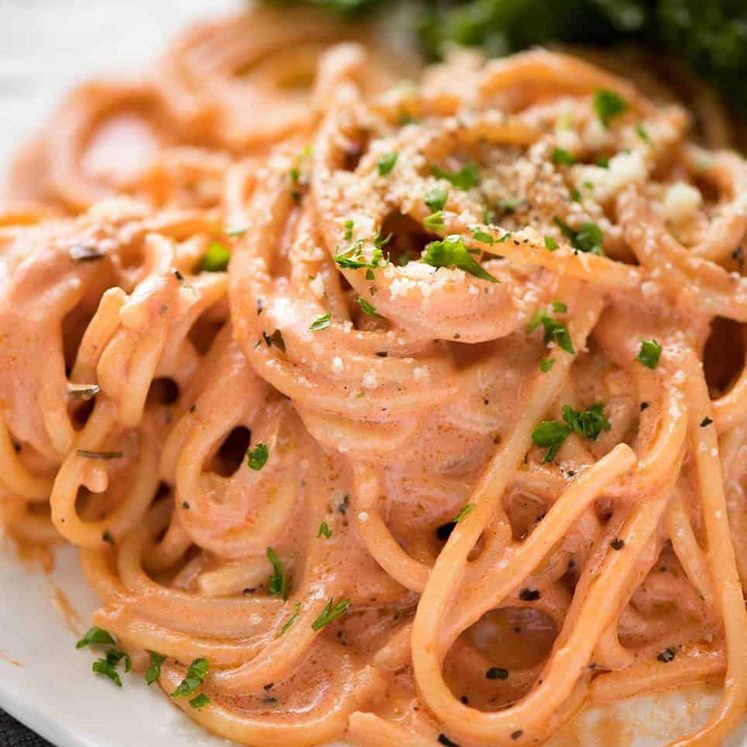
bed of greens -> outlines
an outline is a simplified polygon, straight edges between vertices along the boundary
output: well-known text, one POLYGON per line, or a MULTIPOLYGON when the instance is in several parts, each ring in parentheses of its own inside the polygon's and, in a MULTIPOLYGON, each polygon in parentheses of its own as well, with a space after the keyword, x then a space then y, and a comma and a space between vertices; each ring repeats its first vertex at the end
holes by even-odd
POLYGON ((656 49, 663 49, 686 60, 693 70, 723 93, 736 111, 747 113, 747 0, 272 0, 276 2, 303 2, 322 6, 352 19, 370 14, 391 12, 394 3, 407 3, 415 13, 407 14, 414 18, 412 31, 430 58, 438 58, 447 45, 454 43, 480 47, 489 55, 498 56, 552 41, 591 44, 608 44, 620 41, 635 40, 656 49))

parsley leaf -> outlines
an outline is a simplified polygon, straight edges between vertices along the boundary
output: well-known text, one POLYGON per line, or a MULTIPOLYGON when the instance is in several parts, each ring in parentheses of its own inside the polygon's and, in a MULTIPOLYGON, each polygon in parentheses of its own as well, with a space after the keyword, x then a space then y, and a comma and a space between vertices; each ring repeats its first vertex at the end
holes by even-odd
POLYGON ((280 637, 286 633, 295 623, 300 615, 302 605, 299 601, 294 604, 294 610, 292 614, 289 618, 281 627, 278 632, 277 637, 280 637))
POLYGON ((533 316, 527 327, 527 332, 531 333, 541 325, 544 330, 544 343, 547 344, 554 342, 563 350, 571 354, 575 354, 575 350, 566 324, 562 323, 555 319, 543 310, 538 310, 533 316))
POLYGON ((436 165, 431 166, 431 173, 437 178, 445 179, 458 189, 467 190, 477 185, 479 181, 479 171, 476 164, 471 161, 459 169, 454 171, 442 168, 436 165))
POLYGON ((479 226, 469 227, 473 238, 477 241, 491 245, 495 243, 492 235, 482 230, 479 226))
POLYGON ((593 100, 593 107, 603 125, 607 127, 612 119, 626 110, 627 106, 626 102, 615 92, 605 89, 600 89, 595 92, 593 100))
POLYGON ((543 358, 540 362, 540 370, 544 373, 549 372, 552 368, 556 361, 556 358, 543 358))
POLYGON ((379 157, 377 161, 377 169, 380 176, 388 175, 392 170, 397 162, 398 154, 395 152, 390 152, 379 157))
POLYGON ((92 670, 93 672, 108 678, 118 687, 122 688, 122 682, 116 667, 116 664, 112 664, 107 655, 107 658, 102 658, 97 660, 92 663, 92 670))
POLYGON ((381 247, 375 245, 368 260, 363 254, 362 241, 358 240, 345 251, 335 255, 334 260, 340 268, 347 269, 359 269, 363 268, 367 269, 366 278, 373 279, 373 270, 380 265, 383 255, 381 247))
POLYGON ((512 213, 527 203, 525 199, 517 197, 512 198, 506 198, 498 200, 498 207, 506 213, 512 213))
POLYGON ((372 317, 381 318, 381 316, 376 310, 374 306, 364 298, 359 296, 355 300, 364 313, 372 317))
POLYGON ((442 210, 444 207, 448 198, 448 189, 440 185, 436 185, 427 190, 424 199, 426 206, 434 213, 442 210))
POLYGON ((534 430, 531 437, 533 441, 538 447, 547 449, 542 461, 545 463, 552 461, 560 448, 572 431, 571 427, 563 422, 552 420, 550 421, 542 421, 538 427, 534 430))
POLYGON ((161 668, 162 664, 166 658, 165 656, 153 651, 149 651, 150 657, 150 663, 145 673, 146 683, 150 686, 160 678, 161 668))
POLYGON ((344 221, 344 232, 343 236, 345 240, 351 240, 353 236, 354 225, 354 221, 351 219, 349 219, 344 221))
POLYGON ((209 272, 219 272, 227 269, 231 256, 230 250, 218 242, 212 242, 201 259, 198 268, 198 272, 208 271, 209 272))
POLYGON ((317 631, 319 630, 346 612, 351 604, 351 599, 346 599, 340 600, 336 605, 332 597, 328 602, 323 610, 312 624, 313 630, 317 631))
POLYGON ((463 519, 471 513, 475 508, 475 504, 469 503, 465 504, 455 517, 453 520, 455 524, 463 519))
POLYGON ((196 689, 201 686, 208 672, 208 661, 204 658, 199 658, 192 661, 186 673, 185 677, 177 687, 171 694, 171 697, 176 698, 186 697, 193 694, 196 689))
POLYGON ((200 709, 207 705, 211 702, 209 697, 204 693, 202 693, 188 701, 191 708, 200 709))
POLYGON ((500 282, 487 272, 474 258, 464 244, 463 238, 458 235, 450 235, 441 240, 430 242, 425 248, 422 258, 423 262, 435 267, 455 267, 463 270, 478 278, 493 282, 500 282))
POLYGON ((556 251, 559 247, 558 242, 554 238, 550 236, 544 236, 544 242, 545 248, 550 251, 556 251))
POLYGON ((107 631, 99 627, 90 627, 83 637, 76 644, 76 649, 78 649, 94 645, 116 645, 116 639, 107 631))
POLYGON ((424 227, 430 231, 438 231, 444 229, 444 220, 443 211, 439 210, 425 217, 423 220, 424 227))
POLYGON ((542 421, 532 434, 532 440, 539 447, 548 449, 543 459, 543 463, 552 461, 560 448, 569 435, 573 432, 595 441, 603 430, 610 430, 611 425, 604 415, 602 403, 596 403, 586 410, 578 412, 566 404, 562 409, 563 422, 555 420, 547 421, 542 421))
POLYGON ((558 227, 566 238, 568 238, 573 248, 577 251, 604 256, 603 243, 604 236, 602 231, 596 224, 589 222, 582 223, 578 231, 574 231, 570 226, 558 217, 554 217, 554 222, 558 227))
POLYGON ((269 578, 268 587, 270 594, 281 596, 283 599, 287 599, 288 588, 287 579, 280 559, 272 547, 268 547, 266 553, 268 559, 272 565, 274 572, 269 578))
POLYGON ((315 332, 323 330, 329 327, 331 322, 331 313, 327 311, 327 313, 319 317, 310 325, 309 330, 315 332))
POLYGON ((662 351, 662 346, 657 341, 652 339, 653 340, 642 340, 640 350, 635 360, 639 362, 646 367, 650 369, 655 369, 659 362, 662 351))
POLYGON ((269 455, 269 451, 267 445, 263 443, 259 443, 252 449, 248 449, 246 453, 247 463, 250 469, 257 471, 261 470, 267 462, 269 455))
POLYGON ((609 431, 612 426, 603 413, 604 405, 601 403, 595 403, 584 411, 577 411, 567 405, 563 407, 562 412, 563 420, 571 427, 573 431, 591 440, 597 440, 602 430, 609 431))
POLYGON ((322 521, 319 527, 317 538, 324 537, 328 539, 332 537, 332 531, 329 527, 326 521, 322 521))
POLYGON ((576 158, 566 150, 558 147, 555 147, 552 152, 552 160, 554 164, 561 165, 570 166, 576 163, 576 158))

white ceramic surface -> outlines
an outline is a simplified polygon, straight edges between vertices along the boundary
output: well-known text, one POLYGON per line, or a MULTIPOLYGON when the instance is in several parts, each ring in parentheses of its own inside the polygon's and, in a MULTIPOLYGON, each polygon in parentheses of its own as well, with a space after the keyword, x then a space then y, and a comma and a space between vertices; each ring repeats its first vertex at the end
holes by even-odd
MULTIPOLYGON (((219 747, 229 742, 204 734, 160 693, 146 687, 141 676, 125 675, 122 690, 91 673, 92 653, 75 649, 76 634, 54 601, 62 591, 81 620, 71 626, 83 632, 96 601, 83 582, 74 551, 68 547, 57 553, 54 572, 47 576, 37 567, 19 561, 10 542, 0 535, 0 706, 59 747, 219 747)), ((11 153, 52 108, 62 93, 76 81, 98 74, 131 70, 155 55, 183 24, 198 15, 242 4, 239 0, 0 0, 0 174, 6 169, 11 153)), ((611 713, 590 712, 557 742, 558 747, 614 747, 619 744, 652 747, 699 721, 714 700, 714 694, 695 689, 686 696, 650 698, 616 707, 611 713)), ((747 746, 744 728, 729 744, 747 746)))

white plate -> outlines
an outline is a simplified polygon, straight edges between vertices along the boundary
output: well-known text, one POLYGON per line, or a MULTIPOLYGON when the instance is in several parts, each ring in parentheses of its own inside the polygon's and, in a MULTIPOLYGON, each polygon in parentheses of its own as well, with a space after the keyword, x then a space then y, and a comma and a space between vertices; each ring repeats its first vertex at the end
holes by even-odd
MULTIPOLYGON (((84 630, 96 601, 83 582, 74 551, 69 547, 58 553, 54 572, 48 578, 36 568, 19 562, 9 542, 0 537, 0 706, 59 747, 225 747, 229 742, 204 734, 160 693, 146 687, 141 676, 125 676, 122 690, 91 673, 92 653, 74 650, 77 637, 53 602, 56 590, 64 593, 80 617, 79 630, 84 630)), ((41 122, 67 88, 77 80, 114 71, 129 71, 156 55, 179 29, 196 15, 242 5, 240 0, 64 0, 0 0, 0 183, 13 148, 41 122)), ((577 726, 555 741, 556 747, 614 747, 618 744, 652 747, 700 722, 714 700, 714 694, 695 689, 686 696, 648 698, 618 706, 606 713, 592 712, 584 715, 577 726)), ((729 744, 747 746, 744 728, 729 744)))

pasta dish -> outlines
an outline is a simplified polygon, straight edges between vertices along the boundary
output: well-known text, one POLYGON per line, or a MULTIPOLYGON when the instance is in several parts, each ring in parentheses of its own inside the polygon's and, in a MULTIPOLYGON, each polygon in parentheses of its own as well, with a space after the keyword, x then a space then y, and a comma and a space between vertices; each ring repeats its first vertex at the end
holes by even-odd
POLYGON ((622 63, 539 49, 491 61, 463 51, 431 67, 359 24, 354 33, 312 9, 257 9, 190 28, 140 81, 95 80, 74 90, 14 163, 0 219, 0 505, 7 533, 24 543, 72 543, 101 605, 79 647, 95 651, 94 672, 118 686, 140 676, 209 731, 247 745, 298 747, 343 739, 365 747, 542 744, 586 707, 708 680, 722 684, 720 700, 704 725, 671 745, 720 745, 740 723, 747 705, 747 369, 747 279, 743 274, 747 210, 747 165, 729 146, 713 105, 691 99, 694 117, 651 77, 622 63))

